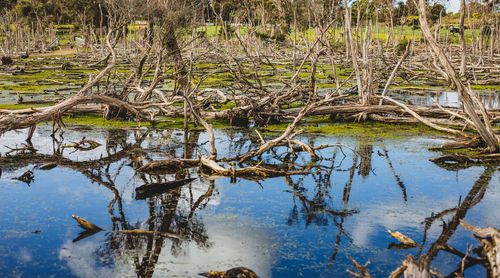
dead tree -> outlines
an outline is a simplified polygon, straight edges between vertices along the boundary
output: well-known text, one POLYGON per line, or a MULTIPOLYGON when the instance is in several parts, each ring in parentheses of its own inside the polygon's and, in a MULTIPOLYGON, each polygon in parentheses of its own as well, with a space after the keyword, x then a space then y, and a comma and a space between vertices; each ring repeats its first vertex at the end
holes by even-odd
POLYGON ((461 81, 454 68, 444 52, 434 39, 427 23, 426 12, 426 2, 423 0, 419 0, 418 3, 414 0, 414 1, 418 8, 420 22, 422 33, 429 44, 432 50, 437 56, 447 75, 456 87, 467 114, 470 118, 474 125, 474 127, 478 132, 486 144, 488 152, 499 152, 500 148, 499 141, 492 128, 488 115, 481 102, 477 101, 477 97, 472 90, 461 81), (480 107, 483 118, 483 122, 475 111, 474 104, 480 107))

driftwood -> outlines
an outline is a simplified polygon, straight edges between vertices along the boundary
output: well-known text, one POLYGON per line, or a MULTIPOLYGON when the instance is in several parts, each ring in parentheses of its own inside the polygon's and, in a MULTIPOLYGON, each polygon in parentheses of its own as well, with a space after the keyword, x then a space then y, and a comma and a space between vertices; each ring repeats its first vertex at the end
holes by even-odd
POLYGON ((363 265, 361 265, 349 255, 347 255, 347 256, 351 262, 356 268, 359 272, 359 274, 351 271, 350 270, 346 270, 348 273, 356 277, 361 278, 370 278, 372 277, 367 270, 367 267, 370 263, 370 261, 368 261, 363 265))
MULTIPOLYGON (((143 230, 137 229, 133 229, 131 230, 118 230, 113 232, 125 234, 142 235, 146 235, 150 236, 155 235, 170 237, 171 238, 182 239, 182 236, 175 234, 167 232, 163 232, 143 230)), ((85 237, 95 234, 96 232, 103 231, 103 229, 86 220, 85 219, 75 215, 72 215, 72 218, 76 220, 81 227, 86 230, 87 234, 82 237, 82 235, 79 236, 79 238, 75 239, 74 242, 79 240, 85 237)))
POLYGON ((418 244, 410 238, 406 236, 399 232, 393 232, 390 230, 388 230, 388 232, 391 236, 395 238, 403 244, 406 245, 416 247, 414 246, 418 246, 418 244))
POLYGON ((74 148, 78 150, 85 151, 93 150, 94 149, 102 145, 92 140, 86 139, 85 138, 81 140, 72 144, 64 145, 60 147, 63 148, 74 148))
POLYGON ((81 227, 86 230, 95 231, 99 231, 103 229, 86 220, 78 216, 74 215, 72 215, 72 218, 76 220, 81 227))
POLYGON ((490 276, 496 278, 500 277, 500 230, 490 227, 482 228, 478 228, 471 225, 462 220, 461 219, 460 223, 463 227, 475 233, 475 238, 482 244, 483 250, 483 255, 487 258, 489 265, 488 269, 490 276))

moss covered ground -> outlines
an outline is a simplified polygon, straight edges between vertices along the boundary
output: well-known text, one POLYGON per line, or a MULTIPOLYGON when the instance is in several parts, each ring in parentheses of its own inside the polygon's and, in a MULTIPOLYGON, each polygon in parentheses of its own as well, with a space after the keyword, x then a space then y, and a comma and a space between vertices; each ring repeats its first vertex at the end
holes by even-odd
MULTIPOLYGON (((61 56, 33 57, 17 61, 17 65, 27 69, 12 75, 0 75, 0 94, 8 94, 13 95, 17 93, 24 94, 38 94, 42 98, 48 89, 52 90, 70 85, 77 87, 87 81, 89 74, 95 74, 99 72, 99 68, 90 68, 74 65, 69 69, 65 70, 55 67, 65 62, 71 62, 71 55, 61 56)), ((438 134, 426 126, 418 124, 398 125, 384 124, 376 122, 352 123, 334 123, 327 117, 312 117, 299 128, 305 128, 309 131, 325 134, 370 137, 398 137, 410 135, 438 134)), ((208 60, 199 60, 193 66, 199 73, 193 77, 193 82, 197 82, 204 76, 202 88, 207 87, 222 89, 236 82, 230 72, 220 71, 222 64, 208 60)), ((126 127, 149 126, 152 124, 145 122, 141 123, 137 122, 111 121, 105 120, 101 115, 89 114, 81 115, 65 116, 63 120, 67 124, 84 125, 115 128, 126 127)), ((253 72, 260 76, 266 85, 280 84, 280 79, 292 77, 293 69, 289 66, 281 63, 274 66, 262 64, 253 72)), ((316 76, 318 89, 335 89, 332 66, 327 63, 317 63, 316 76)), ((130 70, 130 64, 120 64, 112 72, 111 79, 122 79, 130 70)), ((164 119, 156 125, 159 127, 183 128, 183 119, 164 119)), ((51 104, 21 105, 9 103, 2 103, 0 98, 0 109, 20 109, 42 107, 51 104)), ((397 77, 394 81, 399 83, 391 86, 398 89, 407 87, 430 88, 430 85, 414 84, 405 85, 403 79, 397 77)), ((336 69, 339 79, 346 79, 352 74, 352 68, 338 65, 336 69)), ((299 75, 299 80, 306 83, 310 76, 311 64, 307 61, 299 75)), ((500 91, 500 84, 496 85, 471 85, 474 90, 500 91)), ((235 106, 234 102, 230 102, 220 105, 214 105, 217 110, 229 109, 235 106)), ((286 128, 287 123, 277 125, 269 125, 266 130, 276 131, 286 128)), ((215 127, 227 127, 229 123, 222 121, 211 121, 215 127)), ((300 107, 303 103, 291 103, 282 107, 283 109, 296 107, 300 107)), ((162 84, 171 84, 171 80, 165 79, 162 84)), ((173 69, 167 69, 167 75, 173 73, 173 69)), ((152 77, 152 73, 145 78, 149 81, 152 77)), ((250 64, 243 64, 250 68, 250 64)), ((352 86, 346 83, 345 87, 352 86)))

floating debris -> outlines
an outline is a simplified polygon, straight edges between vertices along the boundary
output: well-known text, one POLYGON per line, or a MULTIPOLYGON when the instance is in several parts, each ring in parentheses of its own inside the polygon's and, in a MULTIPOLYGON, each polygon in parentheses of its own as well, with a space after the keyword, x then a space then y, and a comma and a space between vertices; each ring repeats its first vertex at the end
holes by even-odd
POLYGON ((399 232, 393 232, 390 230, 388 230, 389 234, 393 237, 395 238, 403 244, 408 246, 415 247, 419 245, 414 241, 408 237, 399 232))
POLYGON ((247 268, 243 267, 237 267, 224 271, 212 271, 204 273, 199 273, 200 276, 202 276, 210 278, 259 278, 259 276, 253 271, 247 268))
POLYGON ((30 170, 28 170, 20 176, 15 178, 14 179, 27 183, 29 186, 34 179, 34 175, 32 171, 30 170))
POLYGON ((81 151, 87 151, 92 150, 96 148, 102 144, 95 142, 95 141, 83 138, 83 139, 79 141, 72 144, 62 146, 61 148, 74 148, 81 151))
POLYGON ((82 228, 83 228, 90 231, 99 231, 104 230, 99 227, 88 221, 78 216, 74 215, 72 215, 72 218, 76 220, 82 228))

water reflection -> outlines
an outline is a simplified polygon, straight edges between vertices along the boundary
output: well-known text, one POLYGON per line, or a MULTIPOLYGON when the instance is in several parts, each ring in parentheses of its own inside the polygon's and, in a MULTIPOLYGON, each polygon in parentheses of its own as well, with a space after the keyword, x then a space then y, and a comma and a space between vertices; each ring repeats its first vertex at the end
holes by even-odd
MULTIPOLYGON (((407 92, 395 90, 389 94, 393 97, 399 98, 405 100, 414 105, 427 106, 436 106, 435 101, 442 106, 447 107, 460 108, 460 101, 457 92, 434 92, 418 94, 415 94, 415 92, 407 92)), ((486 109, 496 109, 500 108, 500 94, 497 92, 476 92, 486 109)))
MULTIPOLYGON (((0 193, 23 202, 36 204, 55 198, 62 210, 55 212, 41 205, 38 214, 20 206, 0 217, 0 223, 11 230, 20 229, 11 217, 41 218, 42 234, 48 237, 35 239, 41 244, 50 243, 47 248, 58 257, 40 257, 44 248, 33 246, 30 257, 55 266, 40 273, 50 275, 88 277, 150 277, 170 275, 189 277, 213 269, 223 270, 242 265, 254 270, 262 277, 335 276, 342 277, 350 266, 345 254, 370 260, 378 267, 371 272, 377 276, 387 276, 407 254, 412 254, 445 270, 454 270, 459 260, 443 259, 442 250, 450 251, 453 244, 458 250, 473 235, 457 232, 459 218, 473 217, 480 226, 493 225, 500 215, 490 213, 490 219, 482 218, 481 202, 496 172, 496 167, 475 167, 455 172, 440 169, 428 160, 434 155, 424 150, 430 139, 400 142, 315 136, 301 138, 316 146, 336 139, 340 143, 356 147, 357 155, 337 149, 322 152, 323 159, 311 163, 308 155, 282 156, 271 153, 263 157, 264 163, 312 170, 309 175, 275 178, 261 181, 258 187, 254 181, 222 179, 205 176, 196 167, 167 173, 146 173, 136 171, 147 162, 174 157, 194 158, 198 152, 207 154, 207 134, 198 131, 185 134, 178 130, 73 130, 50 137, 51 129, 40 127, 34 135, 33 142, 36 153, 13 152, 0 158, 3 174, 0 184, 0 193), (386 229, 399 230, 422 243, 418 249, 405 249, 393 244, 391 249, 386 249, 392 241, 386 234, 386 229), (64 168, 72 176, 80 176, 70 193, 58 187, 51 192, 49 184, 58 183, 57 176, 64 168), (82 232, 70 218, 73 212, 92 221, 105 230, 97 233, 82 232), (61 148, 66 144, 80 140, 84 137, 100 142, 101 146, 89 152, 61 148), (28 170, 34 173, 35 178, 30 189, 17 187, 13 191, 11 179, 28 170), (139 195, 135 189, 142 185, 172 184, 176 180, 186 184, 139 195), (133 229, 152 232, 148 234, 134 234, 119 232, 133 229), (54 162, 58 167, 42 171, 38 166, 54 162), (48 234, 51 226, 60 226, 63 232, 48 234), (41 192, 49 193, 42 202, 36 195, 41 192), (167 233, 181 235, 181 239, 169 237, 167 233), (419 158, 411 152, 419 151, 419 158)), ((260 143, 259 139, 241 129, 217 130, 218 146, 222 156, 235 156, 260 143)), ((27 273, 36 271, 21 260, 8 261, 0 258, 0 272, 18 267, 27 273)), ((16 147, 16 134, 7 134, 3 143, 11 147, 16 147)), ((0 229, 0 246, 8 244, 8 232, 0 229)), ((22 255, 27 242, 14 241, 14 247, 22 255)), ((482 274, 483 270, 472 267, 469 273, 482 274)), ((15 256, 0 247, 0 255, 15 256)), ((4 209, 12 205, 6 197, 4 209)), ((478 264, 472 260, 467 265, 478 264)), ((10 151, 4 147, 1 152, 10 151)))

